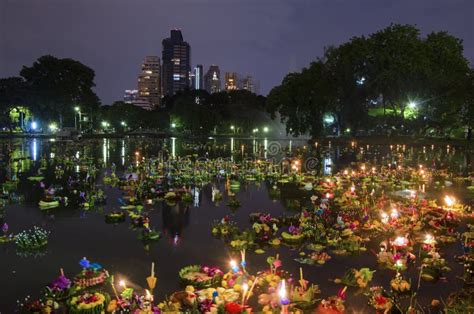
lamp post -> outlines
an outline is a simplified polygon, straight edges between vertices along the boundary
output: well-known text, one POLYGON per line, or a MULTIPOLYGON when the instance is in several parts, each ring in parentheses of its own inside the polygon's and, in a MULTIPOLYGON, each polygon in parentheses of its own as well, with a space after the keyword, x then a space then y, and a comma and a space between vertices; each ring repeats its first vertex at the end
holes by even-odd
POLYGON ((81 131, 81 114, 80 107, 76 106, 75 108, 74 106, 75 114, 74 116, 75 120, 75 127, 76 131, 78 129, 77 126, 77 114, 79 117, 79 131, 81 131))

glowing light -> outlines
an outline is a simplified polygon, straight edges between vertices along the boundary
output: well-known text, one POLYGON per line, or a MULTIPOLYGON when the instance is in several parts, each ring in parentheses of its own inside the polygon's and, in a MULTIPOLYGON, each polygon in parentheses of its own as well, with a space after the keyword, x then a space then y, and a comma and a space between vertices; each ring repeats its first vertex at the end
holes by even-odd
POLYGON ((38 125, 37 126, 37 122, 33 121, 31 123, 31 128, 32 130, 36 130, 38 125))
POLYGON ((235 260, 231 260, 230 263, 231 268, 235 274, 236 273, 239 271, 239 267, 237 266, 237 262, 235 260))
POLYGON ((395 220, 396 219, 399 217, 399 213, 398 213, 397 209, 393 208, 395 209, 392 209, 390 216, 391 218, 395 220))
POLYGON ((455 204, 456 203, 456 199, 454 197, 446 195, 444 198, 444 201, 447 206, 446 210, 453 210, 453 208, 452 208, 455 204))
POLYGON ((434 245, 436 242, 433 236, 434 235, 429 234, 426 234, 425 238, 424 243, 428 245, 434 245))
POLYGON ((404 264, 402 260, 398 259, 395 264, 395 266, 399 269, 401 269, 402 268, 404 264))
POLYGON ((57 131, 58 128, 56 124, 55 123, 51 123, 49 126, 50 131, 53 132, 57 131))
POLYGON ((287 294, 285 280, 283 279, 281 283, 280 287, 278 291, 278 294, 280 299, 280 303, 283 305, 287 305, 290 303, 288 297, 287 299, 287 294))
POLYGON ((406 247, 408 244, 408 240, 407 238, 402 236, 398 236, 393 242, 394 245, 398 247, 406 247))
POLYGON ((176 123, 172 123, 171 126, 173 128, 177 127, 176 126, 176 123))
POLYGON ((267 133, 269 130, 269 128, 268 127, 264 127, 263 130, 263 132, 267 133))
POLYGON ((75 108, 74 106, 74 110, 77 112, 79 112, 80 111, 80 107, 76 106, 75 108))
POLYGON ((119 283, 119 285, 125 289, 127 289, 125 280, 120 280, 119 283))
POLYGON ((416 109, 418 105, 416 102, 412 101, 411 100, 408 104, 408 107, 411 109, 416 109))
POLYGON ((388 223, 389 219, 389 217, 387 213, 383 212, 381 214, 381 222, 385 224, 388 223))

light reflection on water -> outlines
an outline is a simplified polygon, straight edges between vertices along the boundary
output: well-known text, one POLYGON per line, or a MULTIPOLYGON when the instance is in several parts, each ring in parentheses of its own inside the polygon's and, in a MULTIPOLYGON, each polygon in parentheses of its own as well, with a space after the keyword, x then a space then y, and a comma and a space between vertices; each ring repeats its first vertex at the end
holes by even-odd
MULTIPOLYGON (((158 260, 160 264, 160 295, 178 289, 176 275, 180 267, 194 263, 224 265, 223 259, 226 252, 221 242, 211 237, 208 223, 229 213, 225 199, 217 206, 212 200, 212 188, 208 186, 194 190, 192 206, 162 203, 154 206, 151 215, 152 222, 157 229, 165 233, 162 241, 148 247, 141 245, 127 224, 116 226, 104 224, 102 212, 86 211, 57 211, 54 218, 39 211, 36 204, 20 204, 8 212, 9 223, 16 232, 35 223, 39 223, 49 229, 53 229, 51 248, 54 254, 50 253, 36 263, 18 259, 12 253, 5 252, 0 264, 5 266, 1 278, 8 282, 15 280, 20 295, 9 296, 9 301, 25 294, 38 291, 45 283, 56 275, 58 267, 64 267, 73 273, 77 268, 77 260, 90 253, 91 258, 103 263, 116 273, 120 271, 137 281, 146 275, 140 270, 147 268, 150 262, 158 260), (35 278, 31 278, 25 268, 36 270, 42 269, 35 278), (19 274, 11 274, 14 267, 19 274), (29 267, 16 267, 23 263, 29 267)), ((242 152, 233 148, 244 146, 245 153, 252 157, 275 157, 266 153, 272 139, 254 139, 242 140, 232 137, 229 153, 229 139, 215 139, 204 142, 191 142, 178 138, 165 140, 137 139, 102 139, 78 142, 53 142, 37 139, 18 141, 0 144, 9 146, 3 152, 11 151, 7 156, 16 160, 12 164, 13 172, 26 171, 31 167, 30 159, 39 161, 43 159, 73 157, 80 151, 79 157, 84 160, 91 158, 98 163, 100 159, 107 168, 113 163, 127 165, 127 160, 132 162, 155 156, 172 157, 184 156, 192 154, 228 157, 240 159, 242 152)), ((314 156, 321 161, 320 169, 335 171, 351 162, 364 161, 368 164, 379 163, 401 164, 405 161, 428 166, 438 163, 449 167, 458 172, 472 171, 472 153, 442 145, 431 146, 431 151, 408 145, 391 145, 392 150, 386 145, 332 145, 321 142, 314 156)), ((269 210, 276 215, 286 212, 292 199, 269 199, 266 187, 260 188, 253 185, 243 185, 238 197, 242 202, 242 208, 232 214, 243 225, 248 223, 249 212, 269 210)), ((291 150, 296 154, 311 154, 302 148, 307 141, 278 141, 282 149, 281 155, 291 150)), ((323 284, 328 281, 328 277, 339 272, 321 272, 319 268, 314 268, 307 273, 318 283, 323 284)), ((328 263, 328 268, 339 271, 338 264, 352 264, 352 259, 336 258, 338 263, 328 263)), ((248 259, 251 265, 265 265, 264 257, 253 256, 248 259)), ((116 208, 116 195, 112 195, 106 206, 107 210, 116 208)), ((297 271, 296 264, 288 258, 284 264, 291 272, 297 271)), ((224 190, 222 182, 215 187, 224 190)), ((290 163, 279 166, 290 168, 290 163)))
MULTIPOLYGON (((25 172, 31 165, 31 161, 36 161, 66 157, 85 160, 90 159, 96 161, 100 160, 105 167, 114 163, 126 166, 128 160, 131 156, 133 161, 141 161, 143 157, 158 157, 163 159, 194 155, 212 158, 221 157, 228 157, 232 160, 239 160, 243 158, 272 158, 276 160, 285 156, 290 153, 304 157, 311 154, 306 147, 308 141, 302 140, 292 140, 276 141, 266 138, 257 138, 241 139, 232 137, 225 139, 211 138, 204 141, 193 141, 180 138, 173 138, 161 140, 122 138, 124 139, 113 139, 85 140, 81 142, 69 142, 37 139, 27 139, 2 142, 4 152, 8 152, 3 159, 13 159, 18 161, 15 167, 25 172), (279 148, 279 152, 272 151, 275 142, 279 148), (135 151, 140 152, 140 157, 133 156, 135 151), (101 149, 96 149, 99 142, 101 149)), ((415 146, 404 144, 394 144, 380 145, 368 144, 360 145, 355 140, 346 145, 334 144, 327 141, 324 145, 314 142, 312 155, 319 160, 321 173, 326 169, 325 165, 331 162, 331 169, 333 173, 339 169, 341 164, 352 162, 368 161, 372 163, 400 163, 406 161, 421 162, 427 165, 437 165, 449 167, 451 171, 467 173, 470 169, 473 157, 472 152, 466 152, 463 148, 450 145, 425 145, 415 146)))

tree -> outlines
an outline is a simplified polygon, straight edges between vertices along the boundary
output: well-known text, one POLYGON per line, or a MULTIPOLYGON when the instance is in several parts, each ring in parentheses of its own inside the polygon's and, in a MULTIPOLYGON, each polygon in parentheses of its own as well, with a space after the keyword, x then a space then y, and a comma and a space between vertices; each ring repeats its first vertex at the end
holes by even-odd
POLYGON ((322 121, 323 115, 327 109, 331 97, 329 85, 329 81, 326 75, 324 63, 320 59, 307 68, 303 69, 301 73, 290 73, 284 79, 281 85, 272 89, 267 98, 267 108, 274 118, 276 112, 280 112, 281 122, 286 122, 287 132, 296 136, 303 134, 308 133, 314 137, 322 135, 323 126, 322 121))
POLYGON ((13 108, 18 107, 22 107, 27 105, 28 91, 25 82, 22 78, 18 77, 11 77, 9 78, 0 79, 0 124, 8 126, 11 132, 12 128, 12 121, 10 118, 10 113, 13 108))
POLYGON ((460 113, 465 111, 468 118, 472 103, 469 99, 472 81, 468 62, 463 54, 462 41, 444 32, 431 33, 423 39, 415 26, 394 24, 367 37, 354 37, 350 41, 339 46, 326 49, 323 59, 318 59, 299 73, 290 73, 283 80, 281 84, 273 89, 268 96, 267 107, 272 114, 279 113, 289 132, 295 135, 308 133, 314 137, 324 134, 321 122, 323 114, 332 114, 339 129, 350 128, 354 135, 370 121, 369 114, 371 107, 383 107, 383 115, 373 115, 385 126, 389 124, 406 133, 407 125, 424 131, 431 127, 435 127, 444 133, 445 129, 458 129, 462 126, 460 113))
POLYGON ((92 115, 99 108, 99 100, 92 88, 96 87, 94 81, 95 74, 93 70, 79 62, 71 59, 59 59, 49 55, 40 57, 31 67, 24 66, 20 73, 29 91, 30 101, 30 107, 34 114, 40 117, 44 120, 58 119, 62 125, 63 119, 72 124, 74 116, 74 107, 79 106, 82 112, 92 115))

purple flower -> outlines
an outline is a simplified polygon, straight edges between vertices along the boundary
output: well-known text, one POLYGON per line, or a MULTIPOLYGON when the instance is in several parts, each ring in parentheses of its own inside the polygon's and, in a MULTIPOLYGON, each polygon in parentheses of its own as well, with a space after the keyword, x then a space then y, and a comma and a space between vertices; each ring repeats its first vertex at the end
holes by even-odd
POLYGON ((300 233, 300 229, 299 228, 292 225, 291 225, 288 230, 290 231, 288 232, 294 235, 296 235, 300 233))
POLYGON ((49 285, 49 288, 54 291, 62 291, 67 289, 70 287, 71 281, 67 278, 65 276, 61 275, 56 279, 49 285))
POLYGON ((2 227, 2 230, 5 235, 7 233, 9 228, 7 223, 4 223, 2 227))
POLYGON ((199 303, 199 309, 201 313, 210 312, 211 308, 213 303, 211 299, 205 299, 205 300, 199 303))

